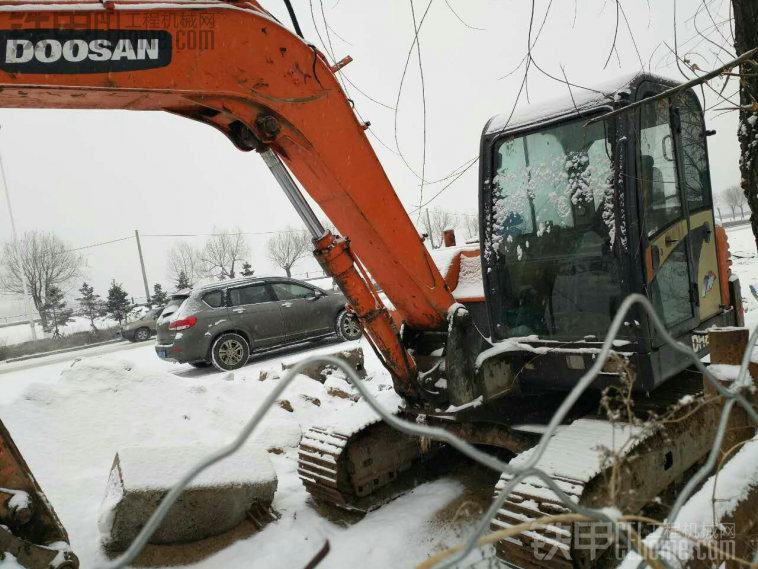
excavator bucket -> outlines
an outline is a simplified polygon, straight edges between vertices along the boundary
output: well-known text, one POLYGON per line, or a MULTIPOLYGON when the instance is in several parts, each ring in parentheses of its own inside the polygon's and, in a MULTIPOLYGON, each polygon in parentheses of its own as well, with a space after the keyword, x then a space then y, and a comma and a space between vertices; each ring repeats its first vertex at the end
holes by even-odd
POLYGON ((78 569, 80 560, 70 551, 68 534, 33 475, 1 419, 0 421, 0 562, 11 554, 18 564, 27 569, 78 569))

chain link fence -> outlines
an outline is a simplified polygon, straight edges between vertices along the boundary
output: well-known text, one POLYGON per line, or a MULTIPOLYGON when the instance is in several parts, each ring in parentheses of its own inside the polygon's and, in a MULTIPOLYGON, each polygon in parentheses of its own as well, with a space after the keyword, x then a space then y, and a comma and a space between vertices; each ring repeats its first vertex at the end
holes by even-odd
MULTIPOLYGON (((496 567, 494 552, 491 547, 476 561, 468 557, 475 548, 490 544, 538 526, 569 522, 602 522, 612 528, 625 547, 641 556, 638 569, 648 564, 657 569, 666 569, 669 565, 657 554, 665 540, 661 539, 651 547, 646 547, 630 529, 629 523, 635 517, 615 514, 607 508, 589 508, 572 501, 553 479, 537 466, 550 440, 580 397, 591 385, 613 352, 613 342, 633 305, 641 305, 648 314, 661 337, 678 352, 687 355, 693 366, 703 374, 724 402, 713 443, 705 462, 686 483, 678 495, 669 513, 666 528, 670 528, 677 520, 683 506, 719 462, 720 450, 730 416, 735 406, 742 408, 753 424, 758 425, 758 414, 743 393, 753 346, 758 339, 758 327, 751 335, 733 389, 722 385, 691 348, 680 343, 670 336, 647 298, 636 293, 626 298, 619 308, 595 362, 568 394, 546 427, 538 443, 528 459, 515 466, 490 455, 442 428, 411 422, 398 417, 380 406, 352 368, 342 360, 329 356, 318 356, 301 361, 287 372, 261 404, 233 442, 207 457, 188 471, 166 496, 132 544, 120 557, 105 565, 103 569, 116 569, 125 567, 134 560, 179 496, 183 488, 205 469, 238 451, 271 407, 305 367, 315 362, 328 364, 343 371, 369 406, 392 428, 409 435, 427 438, 444 443, 497 473, 509 473, 512 477, 497 496, 475 529, 462 545, 434 555, 418 567, 427 569, 496 567), (545 517, 486 535, 491 522, 517 484, 529 477, 537 477, 554 493, 569 513, 545 517)), ((754 568, 758 560, 758 552, 752 561, 740 561, 754 568)))

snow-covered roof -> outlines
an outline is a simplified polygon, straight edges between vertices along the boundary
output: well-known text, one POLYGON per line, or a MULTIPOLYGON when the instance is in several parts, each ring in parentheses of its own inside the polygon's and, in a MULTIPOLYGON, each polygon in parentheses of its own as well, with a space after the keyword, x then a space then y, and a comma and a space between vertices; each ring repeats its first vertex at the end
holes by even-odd
POLYGON ((610 103, 614 101, 617 93, 629 88, 634 81, 639 76, 640 72, 623 75, 593 87, 589 90, 572 87, 570 92, 566 87, 563 96, 527 106, 521 109, 517 109, 511 116, 511 110, 491 118, 485 129, 485 136, 508 130, 513 130, 537 123, 547 122, 565 115, 579 115, 604 103, 610 103))

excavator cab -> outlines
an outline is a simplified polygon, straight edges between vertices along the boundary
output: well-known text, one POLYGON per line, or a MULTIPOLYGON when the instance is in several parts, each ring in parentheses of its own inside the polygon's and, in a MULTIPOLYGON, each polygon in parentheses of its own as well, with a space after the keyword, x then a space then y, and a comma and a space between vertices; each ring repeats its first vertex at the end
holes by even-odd
MULTIPOLYGON (((592 91, 568 93, 565 98, 522 116, 506 114, 488 121, 481 140, 480 197, 483 276, 493 341, 512 339, 522 343, 525 351, 553 347, 548 356, 524 366, 522 383, 549 389, 570 388, 590 365, 623 299, 633 292, 647 295, 670 334, 702 355, 708 353, 706 328, 741 323, 741 299, 738 279, 728 276, 726 240, 717 245, 703 111, 693 90, 683 90, 604 120, 594 120, 623 106, 650 98, 677 86, 666 78, 637 74, 592 91)), ((687 366, 686 358, 665 344, 642 307, 634 307, 614 344, 631 359, 638 376, 637 389, 651 390, 687 366)), ((612 381, 611 374, 603 374, 598 382, 612 381)))

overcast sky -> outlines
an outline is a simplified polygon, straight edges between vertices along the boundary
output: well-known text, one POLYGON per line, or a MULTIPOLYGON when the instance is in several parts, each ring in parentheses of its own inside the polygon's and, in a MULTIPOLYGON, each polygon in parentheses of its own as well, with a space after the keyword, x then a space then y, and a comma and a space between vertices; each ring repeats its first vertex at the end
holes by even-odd
MULTIPOLYGON (((137 228, 142 234, 203 234, 219 227, 266 233, 300 222, 258 155, 238 151, 222 134, 204 125, 163 113, 118 111, 4 110, 0 110, 0 145, 19 232, 34 229, 54 232, 73 247, 83 247, 132 235, 137 228)), ((525 56, 532 5, 525 0, 433 0, 420 34, 426 97, 426 180, 438 180, 478 153, 481 130, 490 116, 511 110, 522 80, 524 68, 503 79, 525 56), (471 28, 464 25, 448 7, 448 3, 471 28)), ((622 2, 637 48, 622 17, 618 30, 617 49, 606 66, 616 27, 616 3, 603 0, 554 1, 532 55, 542 69, 561 78, 563 69, 573 83, 590 86, 641 69, 640 59, 657 74, 682 79, 665 43, 674 46, 674 1, 622 2)), ((414 30, 409 1, 323 0, 336 59, 349 55, 355 60, 343 70, 350 81, 375 100, 393 108, 414 30)), ((361 116, 372 122, 370 140, 406 208, 419 205, 419 182, 400 157, 377 141, 377 137, 396 152, 395 112, 370 100, 347 84, 361 116)), ((87 279, 103 297, 113 278, 135 297, 144 295, 136 245, 133 239, 82 250, 87 260, 87 279)), ((418 60, 413 53, 397 111, 397 140, 406 161, 420 175, 423 146, 423 111, 418 60)), ((714 191, 739 182, 736 113, 708 112, 709 127, 719 132, 708 140, 714 191)), ((698 36, 695 25, 720 44, 722 40, 705 11, 693 19, 701 0, 678 0, 676 7, 679 50, 705 68, 712 64, 715 47, 698 36)), ((477 166, 465 173, 431 204, 460 214, 477 210, 477 166)), ((150 283, 169 285, 165 261, 175 237, 144 237, 142 243, 150 283)), ((533 103, 568 94, 565 86, 532 69, 529 75, 529 100, 533 103)), ((264 254, 265 236, 250 235, 251 260, 256 273, 284 273, 269 264, 264 254)), ((320 47, 307 0, 293 1, 305 37, 320 47)), ((5 201, 0 199, 0 240, 11 240, 11 231, 5 201)), ((283 2, 271 0, 262 4, 285 24, 291 26, 283 2)), ((550 2, 536 0, 532 41, 550 2)), ((0 296, 0 317, 21 311, 19 303, 0 296)), ((723 0, 712 14, 717 23, 728 18, 729 0, 723 0)), ((326 40, 319 0, 312 1, 321 36, 326 40)), ((428 7, 428 0, 413 1, 417 21, 428 7)), ((424 188, 425 201, 443 187, 448 181, 424 188)), ((310 258, 295 267, 295 273, 316 268, 310 258)), ((190 244, 202 245, 203 237, 187 237, 190 244)), ((522 94, 518 109, 529 105, 522 94)), ((732 95, 736 88, 733 82, 725 92, 732 95)))

